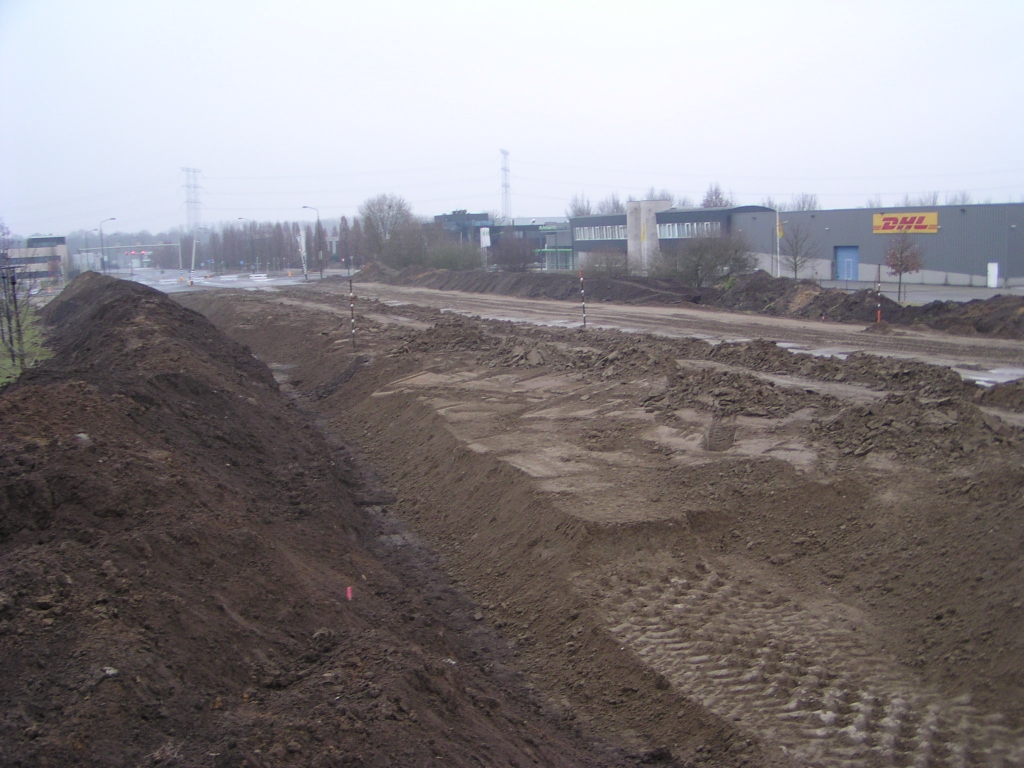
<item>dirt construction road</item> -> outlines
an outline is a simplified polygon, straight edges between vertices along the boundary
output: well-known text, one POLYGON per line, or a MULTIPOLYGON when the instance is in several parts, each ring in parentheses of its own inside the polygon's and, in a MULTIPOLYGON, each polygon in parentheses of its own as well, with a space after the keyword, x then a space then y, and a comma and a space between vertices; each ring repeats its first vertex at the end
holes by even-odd
MULTIPOLYGON (((839 353, 861 350, 874 354, 900 356, 942 365, 955 365, 967 369, 1024 368, 1024 344, 1018 341, 973 337, 959 337, 933 332, 898 330, 885 334, 866 333, 864 325, 827 323, 687 307, 637 306, 592 303, 587 306, 588 326, 677 337, 692 337, 723 341, 762 338, 808 350, 839 353)), ((574 328, 582 322, 582 307, 571 303, 405 287, 366 282, 357 287, 360 296, 386 302, 404 302, 493 319, 509 319, 574 328)))
POLYGON ((480 606, 478 617, 497 629, 554 715, 634 750, 663 747, 677 765, 1004 766, 1024 764, 1024 646, 1019 629, 1024 618, 1024 443, 1016 414, 979 409, 977 388, 950 371, 914 360, 987 370, 1024 367, 1024 344, 910 332, 866 334, 864 328, 693 310, 603 305, 588 307, 588 331, 578 331, 578 305, 365 284, 358 286, 357 350, 351 348, 346 284, 326 284, 284 291, 208 293, 179 299, 249 346, 331 438, 356 444, 395 499, 386 509, 402 527, 391 542, 422 541, 441 555, 444 569, 480 606), (795 355, 759 338, 844 354, 838 358, 795 355), (528 320, 532 325, 471 319, 462 315, 528 320))

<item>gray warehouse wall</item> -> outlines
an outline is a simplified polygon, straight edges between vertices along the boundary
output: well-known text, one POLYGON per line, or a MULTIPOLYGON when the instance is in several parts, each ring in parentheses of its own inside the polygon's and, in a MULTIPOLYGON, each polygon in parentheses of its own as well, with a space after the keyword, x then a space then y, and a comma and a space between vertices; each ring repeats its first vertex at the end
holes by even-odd
POLYGON ((789 212, 780 213, 787 226, 803 226, 820 250, 821 259, 833 259, 836 247, 857 246, 859 250, 858 280, 874 281, 880 273, 883 281, 893 281, 884 266, 885 252, 892 239, 891 235, 873 234, 872 227, 874 214, 919 214, 933 212, 938 213, 938 231, 934 234, 914 234, 910 237, 921 248, 925 269, 920 273, 904 276, 904 282, 985 286, 988 262, 999 263, 1000 285, 1024 284, 1024 203, 1008 203, 958 206, 928 206, 789 212))

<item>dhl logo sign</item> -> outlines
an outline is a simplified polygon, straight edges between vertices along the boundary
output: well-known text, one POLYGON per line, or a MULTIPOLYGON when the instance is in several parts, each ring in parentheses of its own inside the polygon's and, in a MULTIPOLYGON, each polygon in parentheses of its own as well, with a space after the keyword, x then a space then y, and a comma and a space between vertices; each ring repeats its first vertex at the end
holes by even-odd
POLYGON ((873 234, 883 234, 911 233, 918 234, 934 234, 938 232, 938 211, 912 214, 873 214, 873 234))

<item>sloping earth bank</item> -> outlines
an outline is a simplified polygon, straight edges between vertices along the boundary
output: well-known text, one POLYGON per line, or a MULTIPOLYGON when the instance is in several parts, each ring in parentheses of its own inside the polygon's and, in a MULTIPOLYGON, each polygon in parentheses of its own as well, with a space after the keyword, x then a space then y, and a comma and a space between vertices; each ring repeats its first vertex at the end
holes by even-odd
POLYGON ((323 430, 359 444, 395 499, 387 509, 441 554, 444 570, 481 603, 480 617, 498 630, 548 706, 589 734, 600 733, 634 750, 664 745, 683 764, 876 765, 1017 765, 1024 761, 1024 645, 1019 630, 1024 614, 1024 442, 1012 419, 979 410, 977 391, 946 368, 854 355, 844 361, 797 358, 766 342, 715 345, 599 331, 578 332, 472 320, 404 306, 359 303, 358 350, 352 350, 341 298, 313 289, 274 293, 238 293, 182 297, 270 364, 297 402, 320 415, 323 430))
MULTIPOLYGON (((585 290, 588 301, 639 304, 690 304, 785 317, 819 318, 842 322, 874 323, 880 307, 884 323, 903 326, 920 325, 958 335, 977 335, 1024 340, 1024 297, 1001 296, 964 303, 935 301, 923 306, 903 306, 870 290, 850 292, 823 288, 814 281, 773 277, 763 270, 737 277, 727 285, 697 289, 675 280, 643 277, 616 278, 586 275, 585 290)), ((526 273, 492 273, 481 271, 426 270, 412 266, 398 272, 373 264, 360 273, 358 280, 512 296, 578 301, 580 297, 580 280, 572 274, 526 273)))
POLYGON ((317 766, 632 765, 658 758, 642 751, 629 755, 577 737, 573 724, 551 714, 513 669, 513 658, 491 626, 472 617, 479 609, 441 575, 430 555, 383 507, 388 500, 342 443, 330 443, 281 392, 267 367, 201 317, 148 288, 91 274, 80 277, 45 310, 55 356, 0 393, 0 763, 5 766, 138 765, 239 766, 317 766))

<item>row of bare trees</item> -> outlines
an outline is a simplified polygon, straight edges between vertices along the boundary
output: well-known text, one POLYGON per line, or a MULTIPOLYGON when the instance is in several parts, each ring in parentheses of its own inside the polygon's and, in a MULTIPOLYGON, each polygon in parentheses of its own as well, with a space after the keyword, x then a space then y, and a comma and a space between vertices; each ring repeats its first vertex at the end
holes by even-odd
MULTIPOLYGON (((593 205, 584 193, 574 194, 565 213, 569 217, 625 213, 625 207, 615 192, 593 205)), ((778 200, 770 196, 763 199, 761 205, 777 211, 799 211, 820 210, 821 206, 816 193, 798 193, 788 201, 778 200)), ((657 190, 652 185, 639 199, 630 195, 626 200, 668 200, 676 208, 694 208, 693 202, 688 196, 675 194, 665 189, 657 190)), ((712 183, 701 200, 700 208, 732 207, 736 202, 731 193, 726 194, 718 183, 712 183)), ((906 194, 899 205, 906 207, 940 205, 940 193, 936 191, 917 195, 906 194)), ((966 191, 945 194, 944 205, 965 205, 972 203, 972 196, 966 191)), ((867 200, 864 208, 883 208, 881 195, 867 200)))
POLYGON ((678 278, 688 285, 700 288, 714 285, 733 276, 751 271, 755 263, 748 243, 739 235, 726 233, 721 235, 696 237, 677 241, 664 241, 661 246, 660 262, 655 266, 655 275, 678 278))
POLYGON ((0 218, 0 384, 14 378, 33 365, 43 351, 40 335, 36 326, 34 311, 30 301, 33 281, 24 277, 10 261, 9 252, 12 246, 11 232, 0 218))
MULTIPOLYGON (((440 225, 414 216, 407 202, 397 195, 382 194, 365 200, 358 210, 364 226, 369 254, 387 266, 396 269, 412 266, 452 269, 472 269, 482 266, 482 256, 477 242, 459 242, 440 225)), ((492 231, 492 245, 487 261, 507 271, 521 272, 527 270, 536 258, 534 245, 509 226, 497 226, 492 231)))
MULTIPOLYGON (((566 210, 566 216, 570 218, 581 216, 621 214, 626 212, 626 206, 615 192, 593 205, 584 193, 574 194, 566 210)), ((695 207, 692 199, 684 195, 677 195, 666 189, 657 189, 651 185, 641 197, 628 196, 626 201, 649 200, 668 201, 676 208, 690 208, 695 207)), ((735 204, 732 195, 724 192, 719 184, 712 182, 701 200, 699 207, 708 208, 729 207, 735 204)))

